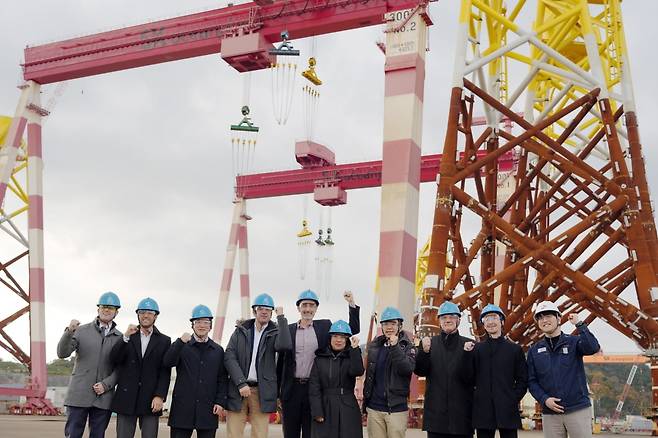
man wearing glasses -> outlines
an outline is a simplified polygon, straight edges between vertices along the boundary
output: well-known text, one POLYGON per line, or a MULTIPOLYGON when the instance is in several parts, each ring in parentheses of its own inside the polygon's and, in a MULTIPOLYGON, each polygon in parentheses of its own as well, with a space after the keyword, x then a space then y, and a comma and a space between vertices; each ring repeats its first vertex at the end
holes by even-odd
POLYGON ((578 335, 574 336, 562 332, 560 326, 561 313, 555 302, 543 301, 537 305, 534 314, 535 320, 544 337, 529 349, 527 357, 528 365, 528 386, 532 395, 542 407, 542 416, 544 436, 548 438, 558 437, 585 438, 592 436, 590 402, 583 360, 583 355, 592 355, 598 352, 600 348, 599 343, 584 323, 580 321, 576 313, 569 314, 569 320, 576 328, 578 335))
POLYGON ((468 341, 465 345, 466 354, 462 369, 466 378, 475 388, 474 394, 472 423, 477 432, 477 438, 494 438, 497 428, 501 438, 517 438, 517 429, 521 428, 521 420, 519 410, 519 404, 527 389, 527 366, 522 348, 504 337, 502 332, 505 315, 499 306, 489 304, 482 309, 480 320, 486 332, 485 340, 476 344, 468 341))
POLYGON ((152 297, 140 300, 136 310, 139 325, 130 324, 124 334, 122 342, 118 342, 111 351, 111 359, 119 373, 117 388, 111 407, 113 412, 117 412, 117 438, 133 438, 138 420, 142 438, 156 438, 158 434, 159 418, 162 414, 162 407, 168 391, 171 368, 163 366, 163 358, 171 343, 170 338, 158 331, 154 324, 160 312, 157 302, 152 297))
POLYGON ((164 356, 163 365, 169 367, 176 367, 176 377, 168 423, 171 438, 190 438, 195 429, 197 438, 214 438, 218 427, 218 418, 226 404, 227 377, 224 365, 224 351, 221 346, 208 337, 212 324, 213 315, 206 305, 198 305, 192 310, 191 323, 193 334, 185 332, 171 346, 164 356))
POLYGON ((237 325, 231 337, 226 350, 225 363, 230 379, 227 405, 227 426, 229 438, 242 438, 248 414, 252 429, 251 436, 257 438, 267 438, 270 413, 276 412, 278 387, 275 358, 277 352, 290 351, 292 347, 291 336, 282 307, 276 307, 277 324, 271 321, 272 313, 275 308, 273 298, 267 294, 262 294, 256 297, 252 305, 253 318, 237 325))
POLYGON ((110 360, 110 353, 114 345, 121 341, 122 335, 116 328, 115 318, 121 305, 118 296, 112 292, 106 292, 100 296, 97 306, 97 317, 91 322, 82 326, 78 320, 73 319, 65 330, 57 346, 57 356, 63 360, 76 351, 75 363, 65 402, 67 413, 67 420, 65 426, 65 437, 70 438, 82 438, 87 422, 89 422, 89 438, 103 438, 111 416, 110 406, 117 378, 117 374, 110 360))
POLYGON ((460 369, 465 352, 464 345, 473 340, 460 336, 458 329, 460 322, 461 312, 456 304, 446 301, 439 308, 439 322, 441 333, 432 337, 424 337, 417 352, 415 372, 419 376, 426 377, 423 430, 427 432, 428 438, 461 438, 472 437, 473 431, 471 423, 473 388, 471 384, 463 379, 460 369))

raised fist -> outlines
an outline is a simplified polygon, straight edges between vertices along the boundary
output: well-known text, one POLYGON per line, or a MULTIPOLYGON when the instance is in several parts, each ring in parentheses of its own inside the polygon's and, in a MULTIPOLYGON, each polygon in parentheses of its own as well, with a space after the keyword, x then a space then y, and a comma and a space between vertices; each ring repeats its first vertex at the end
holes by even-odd
POLYGON ((422 346, 423 350, 425 353, 429 353, 430 352, 431 342, 431 338, 429 337, 424 337, 422 340, 422 346))
POLYGON ((343 296, 350 306, 354 306, 355 304, 354 297, 352 292, 348 290, 343 293, 343 296))
POLYGON ((78 320, 74 319, 72 319, 68 327, 68 330, 71 332, 75 332, 78 327, 79 327, 80 323, 78 320))
POLYGON ((185 343, 189 342, 191 338, 191 334, 186 332, 180 336, 180 340, 184 343, 185 343))
POLYGON ((130 324, 127 328, 125 332, 124 331, 124 336, 129 337, 138 331, 138 326, 134 325, 135 324, 130 324))
POLYGON ((359 342, 360 342, 359 337, 355 335, 350 338, 351 343, 351 347, 354 348, 360 347, 358 346, 360 345, 359 342))
POLYGON ((579 322, 579 319, 578 314, 574 313, 570 313, 568 317, 569 322, 575 325, 579 322))
POLYGON ((282 316, 284 315, 284 311, 282 306, 278 306, 275 308, 275 312, 276 316, 282 316))

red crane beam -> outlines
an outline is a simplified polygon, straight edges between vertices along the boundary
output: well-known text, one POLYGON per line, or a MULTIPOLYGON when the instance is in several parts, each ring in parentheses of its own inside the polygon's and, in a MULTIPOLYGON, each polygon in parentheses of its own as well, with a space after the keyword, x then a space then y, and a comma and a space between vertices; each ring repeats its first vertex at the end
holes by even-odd
MULTIPOLYGON (((345 190, 381 187, 382 161, 369 161, 365 162, 328 166, 306 169, 299 169, 256 174, 244 175, 236 177, 236 195, 244 199, 251 199, 295 195, 307 193, 313 193, 316 186, 326 184, 336 184, 345 190)), ((420 183, 436 181, 441 159, 441 154, 421 156, 420 171, 420 183)), ((508 153, 501 157, 498 161, 500 171, 511 171, 514 161, 513 155, 508 153)), ((482 151, 478 154, 478 158, 487 152, 482 151)))
POLYGON ((291 38, 296 39, 385 23, 384 13, 413 8, 425 4, 425 0, 292 0, 288 1, 276 1, 267 5, 260 6, 252 2, 134 26, 37 46, 25 48, 24 78, 41 84, 45 84, 205 55, 220 53, 222 40, 229 37, 258 32, 269 42, 279 41, 281 30, 287 30, 291 38))

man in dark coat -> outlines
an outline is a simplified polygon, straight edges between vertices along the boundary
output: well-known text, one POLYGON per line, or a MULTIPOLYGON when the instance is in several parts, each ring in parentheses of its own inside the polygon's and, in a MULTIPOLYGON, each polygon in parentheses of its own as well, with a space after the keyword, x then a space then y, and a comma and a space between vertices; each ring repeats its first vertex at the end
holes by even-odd
POLYGON ((276 307, 277 324, 271 321, 274 305, 272 297, 267 294, 261 294, 255 298, 252 307, 254 318, 237 325, 228 343, 225 359, 225 365, 230 377, 227 405, 227 426, 229 438, 242 438, 248 414, 252 429, 252 436, 267 437, 269 425, 269 414, 276 412, 278 391, 276 369, 276 352, 290 351, 291 347, 290 331, 286 328, 288 324, 281 307, 276 307))
POLYGON ((416 366, 415 371, 417 375, 426 377, 423 426, 423 430, 427 431, 428 438, 463 438, 472 437, 473 431, 471 422, 473 389, 472 385, 462 379, 459 369, 462 363, 465 343, 473 340, 460 336, 458 331, 461 313, 457 305, 451 302, 444 302, 439 309, 439 321, 441 333, 431 338, 427 337, 423 338, 416 357, 416 366))
MULTIPOLYGON (((296 323, 289 324, 289 328, 292 342, 292 350, 279 355, 277 363, 277 372, 279 379, 282 410, 283 433, 285 438, 306 438, 310 438, 311 420, 308 390, 308 380, 315 356, 316 350, 327 348, 329 341, 329 332, 332 322, 327 319, 313 320, 319 305, 319 298, 312 290, 305 290, 299 296, 296 303, 301 319, 296 323)), ((343 296, 349 305, 349 326, 355 335, 360 332, 360 322, 359 307, 355 304, 352 292, 346 291, 343 296)))
POLYGON ((407 401, 410 390, 410 381, 415 365, 415 348, 405 331, 402 330, 403 318, 398 309, 391 307, 387 307, 382 312, 380 320, 382 334, 376 338, 367 346, 367 368, 364 389, 364 401, 363 406, 368 416, 368 436, 375 438, 404 438, 406 433, 408 418, 408 406, 407 401))
POLYGON ((363 362, 358 337, 353 336, 350 341, 351 330, 345 321, 339 320, 332 324, 330 331, 331 336, 328 347, 318 350, 309 379, 309 391, 311 414, 313 419, 312 428, 312 438, 362 438, 363 434, 361 412, 354 393, 356 378, 364 373, 363 362))
POLYGON ((519 404, 527 389, 527 366, 524 353, 521 347, 502 336, 502 327, 505 316, 501 308, 495 305, 489 304, 482 310, 480 319, 487 333, 485 340, 476 344, 466 343, 463 368, 464 378, 475 386, 473 405, 473 427, 477 430, 477 438, 494 438, 496 429, 498 429, 500 438, 517 438, 517 429, 521 428, 521 420, 519 410, 519 404))
POLYGON ((159 430, 159 418, 162 414, 162 408, 168 392, 171 369, 163 365, 163 357, 171 345, 170 337, 160 333, 154 324, 160 312, 157 302, 151 298, 144 298, 138 305, 136 310, 139 326, 131 324, 124 334, 123 342, 118 342, 111 351, 110 358, 117 368, 119 377, 116 391, 110 409, 117 414, 117 438, 133 438, 138 420, 142 438, 156 438, 159 430))
POLYGON ((193 310, 191 319, 193 334, 185 333, 171 345, 163 360, 165 366, 176 367, 176 377, 168 423, 171 429, 170 438, 190 438, 195 429, 197 438, 214 438, 218 427, 218 416, 226 405, 226 395, 228 379, 224 365, 224 349, 207 336, 212 328, 212 314, 208 306, 198 305, 193 310))

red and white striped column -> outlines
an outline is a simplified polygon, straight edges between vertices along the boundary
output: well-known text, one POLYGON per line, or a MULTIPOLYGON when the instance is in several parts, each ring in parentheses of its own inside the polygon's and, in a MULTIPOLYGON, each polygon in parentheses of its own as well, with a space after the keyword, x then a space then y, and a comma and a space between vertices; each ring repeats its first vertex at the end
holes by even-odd
POLYGON ((238 232, 238 247, 239 261, 240 287, 241 315, 242 319, 247 319, 251 318, 250 286, 249 277, 248 243, 247 228, 247 222, 249 218, 246 212, 246 200, 242 199, 241 202, 241 211, 238 232))
POLYGON ((406 321, 413 321, 419 197, 420 167, 427 25, 429 21, 428 17, 422 17, 419 10, 406 10, 387 14, 389 21, 389 30, 386 35, 385 89, 382 184, 380 236, 379 275, 380 288, 376 307, 378 311, 387 306, 394 306, 400 309, 406 321))
POLYGON ((43 211, 43 170, 42 147, 42 111, 40 107, 40 86, 34 82, 31 86, 32 92, 30 109, 26 112, 27 120, 28 162, 28 176, 27 183, 29 203, 28 210, 29 279, 30 323, 31 344, 30 345, 32 388, 38 391, 37 397, 45 396, 47 385, 46 352, 45 339, 45 304, 43 211))
POLYGON ((242 205, 244 201, 240 197, 234 201, 234 206, 232 220, 228 242, 226 250, 226 255, 222 278, 220 287, 220 291, 215 320, 213 335, 213 339, 217 342, 221 342, 227 312, 229 296, 235 263, 238 240, 238 235, 242 211, 242 205))
POLYGON ((0 149, 0 206, 2 206, 4 201, 9 181, 15 167, 16 159, 21 142, 27 123, 26 112, 26 108, 31 98, 34 94, 34 88, 39 89, 39 85, 33 82, 30 82, 22 87, 22 92, 20 97, 9 129, 5 140, 4 147, 0 149))

